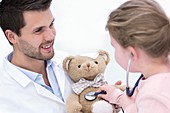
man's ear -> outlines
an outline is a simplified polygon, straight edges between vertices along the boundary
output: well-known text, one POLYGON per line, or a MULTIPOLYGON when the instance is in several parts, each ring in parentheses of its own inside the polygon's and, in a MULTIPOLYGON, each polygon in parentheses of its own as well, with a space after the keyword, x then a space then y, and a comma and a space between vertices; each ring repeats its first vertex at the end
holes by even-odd
POLYGON ((130 54, 133 60, 137 60, 138 58, 138 53, 136 49, 137 48, 131 47, 133 46, 129 46, 128 49, 130 52, 130 54))
POLYGON ((6 30, 5 33, 6 37, 8 38, 9 42, 13 44, 16 43, 18 36, 17 36, 15 32, 14 34, 14 32, 10 30, 6 30))

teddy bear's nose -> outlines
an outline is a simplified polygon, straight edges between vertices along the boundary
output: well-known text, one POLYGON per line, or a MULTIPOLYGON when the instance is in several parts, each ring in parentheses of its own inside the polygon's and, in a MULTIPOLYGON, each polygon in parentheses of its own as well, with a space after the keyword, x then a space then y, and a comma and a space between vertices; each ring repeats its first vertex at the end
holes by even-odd
POLYGON ((87 63, 87 67, 89 68, 90 67, 90 63, 87 63))
POLYGON ((93 64, 90 62, 86 62, 83 67, 84 67, 84 69, 88 71, 92 69, 93 68, 93 64))

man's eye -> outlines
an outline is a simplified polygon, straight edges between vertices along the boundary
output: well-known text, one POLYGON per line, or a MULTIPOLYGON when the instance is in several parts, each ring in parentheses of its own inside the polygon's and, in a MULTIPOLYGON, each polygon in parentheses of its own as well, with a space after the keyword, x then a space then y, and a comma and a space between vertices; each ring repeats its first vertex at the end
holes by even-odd
POLYGON ((51 22, 50 27, 53 27, 54 23, 52 23, 51 22))
POLYGON ((40 29, 35 30, 35 33, 43 31, 42 30, 42 28, 38 28, 40 29))

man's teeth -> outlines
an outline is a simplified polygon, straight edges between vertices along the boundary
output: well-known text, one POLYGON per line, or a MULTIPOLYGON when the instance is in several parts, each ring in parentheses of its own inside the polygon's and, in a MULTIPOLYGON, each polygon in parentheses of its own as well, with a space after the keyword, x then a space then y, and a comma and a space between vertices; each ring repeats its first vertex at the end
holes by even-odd
POLYGON ((50 45, 45 45, 47 46, 43 46, 43 48, 50 48, 52 46, 50 45))

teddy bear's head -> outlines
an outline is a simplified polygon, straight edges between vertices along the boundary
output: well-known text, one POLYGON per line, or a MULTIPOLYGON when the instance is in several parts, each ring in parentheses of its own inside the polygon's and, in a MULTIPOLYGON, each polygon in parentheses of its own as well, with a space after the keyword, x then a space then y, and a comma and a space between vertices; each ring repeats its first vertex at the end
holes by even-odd
POLYGON ((109 55, 106 51, 102 50, 100 50, 98 51, 98 55, 95 59, 87 56, 78 56, 80 55, 74 56, 69 56, 65 58, 63 62, 63 66, 64 70, 68 73, 72 80, 75 82, 79 81, 79 79, 84 78, 88 80, 92 80, 100 73, 104 73, 105 70, 108 63, 109 63, 110 59, 109 55))

